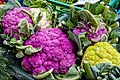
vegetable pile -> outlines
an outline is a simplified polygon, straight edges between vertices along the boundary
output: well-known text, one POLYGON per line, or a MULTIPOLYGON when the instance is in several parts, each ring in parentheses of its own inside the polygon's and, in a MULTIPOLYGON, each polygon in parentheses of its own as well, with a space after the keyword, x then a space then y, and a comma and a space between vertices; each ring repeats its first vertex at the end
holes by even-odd
MULTIPOLYGON (((3 2, 0 6, 0 10, 2 14, 0 14, 0 34, 1 38, 0 51, 0 58, 1 62, 0 71, 0 80, 20 80, 18 79, 25 80, 36 80, 34 79, 43 80, 105 80, 120 80, 120 52, 119 48, 120 44, 120 35, 119 22, 117 22, 116 17, 117 16, 115 10, 108 5, 111 2, 108 0, 104 0, 100 1, 95 4, 89 3, 91 2, 86 2, 84 6, 78 4, 81 10, 74 8, 74 5, 71 5, 69 10, 65 9, 70 12, 62 16, 58 15, 62 13, 54 12, 53 5, 49 3, 45 0, 24 0, 24 7, 16 0, 8 0, 7 2, 3 2)), ((73 0, 58 0, 70 4, 77 1, 73 0)), ((64 10, 63 7, 58 6, 56 9, 64 10)))

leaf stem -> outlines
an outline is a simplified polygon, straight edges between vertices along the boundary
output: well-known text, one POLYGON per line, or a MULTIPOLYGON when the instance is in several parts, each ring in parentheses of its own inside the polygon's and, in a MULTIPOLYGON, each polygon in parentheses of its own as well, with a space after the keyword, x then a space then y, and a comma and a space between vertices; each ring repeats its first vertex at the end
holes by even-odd
POLYGON ((96 79, 92 71, 88 62, 89 61, 84 61, 83 66, 85 70, 85 72, 87 76, 88 79, 92 80, 96 80, 96 79))

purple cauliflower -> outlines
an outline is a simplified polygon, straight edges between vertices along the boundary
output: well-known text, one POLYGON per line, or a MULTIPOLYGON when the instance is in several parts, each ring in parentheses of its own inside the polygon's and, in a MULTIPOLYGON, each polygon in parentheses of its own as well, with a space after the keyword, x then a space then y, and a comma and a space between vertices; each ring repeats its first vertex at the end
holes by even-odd
POLYGON ((96 28, 91 26, 90 24, 86 24, 86 23, 82 21, 82 22, 84 25, 83 26, 79 26, 74 28, 73 31, 74 34, 79 35, 81 33, 85 33, 85 37, 89 38, 87 39, 94 42, 97 42, 101 40, 104 34, 107 34, 107 29, 105 28, 105 24, 102 22, 101 22, 99 27, 96 28))
MULTIPOLYGON (((2 19, 2 24, 4 32, 4 34, 7 34, 14 38, 19 39, 18 35, 19 36, 18 30, 18 26, 19 22, 23 19, 26 19, 28 22, 29 23, 33 25, 33 22, 31 18, 26 12, 22 11, 22 9, 27 10, 25 11, 30 11, 30 9, 26 7, 20 8, 14 7, 14 8, 7 12, 2 19)), ((22 36, 23 36, 23 34, 19 34, 22 36)))
POLYGON ((35 48, 40 48, 38 47, 42 46, 42 50, 38 52, 33 54, 30 56, 24 56, 24 58, 22 60, 22 65, 24 69, 33 73, 34 74, 38 74, 42 71, 49 71, 52 67, 53 69, 53 73, 61 73, 63 74, 67 72, 70 67, 74 64, 75 64, 76 61, 74 48, 71 41, 69 40, 67 35, 63 33, 60 29, 56 28, 51 28, 47 29, 42 29, 34 34, 28 39, 26 40, 24 44, 25 46, 27 45, 31 45, 35 48))

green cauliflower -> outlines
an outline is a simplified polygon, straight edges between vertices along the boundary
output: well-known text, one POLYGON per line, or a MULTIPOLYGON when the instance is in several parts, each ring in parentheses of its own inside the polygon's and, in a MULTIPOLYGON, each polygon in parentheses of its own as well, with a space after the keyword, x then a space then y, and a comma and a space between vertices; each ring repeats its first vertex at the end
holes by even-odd
POLYGON ((113 48, 109 43, 105 42, 99 42, 93 45, 94 46, 89 46, 86 50, 83 57, 82 62, 85 60, 89 61, 90 65, 93 65, 94 66, 100 63, 110 62, 111 64, 116 66, 120 66, 120 54, 116 51, 117 50, 113 48))

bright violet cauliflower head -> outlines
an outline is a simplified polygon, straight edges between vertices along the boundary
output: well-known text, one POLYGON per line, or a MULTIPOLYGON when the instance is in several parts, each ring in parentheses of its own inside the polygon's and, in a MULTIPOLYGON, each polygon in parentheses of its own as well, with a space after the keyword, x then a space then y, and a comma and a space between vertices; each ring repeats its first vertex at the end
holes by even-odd
POLYGON ((33 73, 34 74, 38 74, 42 71, 49 71, 52 67, 53 69, 53 73, 63 73, 63 74, 67 72, 70 67, 74 64, 75 64, 76 60, 74 52, 74 48, 71 41, 69 40, 67 35, 63 33, 60 29, 56 28, 52 28, 48 29, 42 29, 34 34, 27 40, 25 41, 24 45, 31 45, 35 48, 40 48, 38 47, 42 46, 42 50, 38 52, 33 54, 30 56, 25 56, 22 61, 22 65, 24 69, 33 73))
POLYGON ((14 7, 14 8, 7 12, 2 19, 2 22, 4 33, 9 35, 17 39, 19 38, 18 35, 18 26, 19 22, 23 19, 25 19, 29 22, 27 23, 33 24, 33 22, 30 16, 25 12, 20 9, 23 9, 27 11, 30 11, 30 9, 26 7, 20 8, 14 7))
POLYGON ((74 28, 73 31, 74 34, 79 35, 81 33, 85 33, 85 37, 86 37, 91 41, 96 42, 100 41, 103 37, 104 34, 107 34, 107 29, 105 28, 105 24, 102 22, 101 22, 99 27, 95 28, 92 28, 90 24, 86 24, 83 26, 79 26, 74 28))

